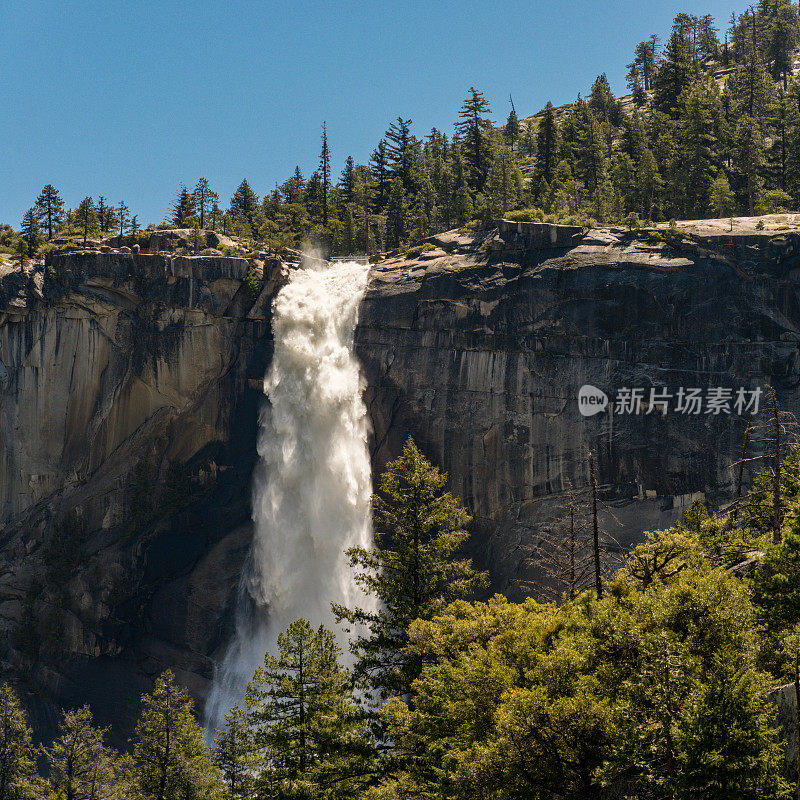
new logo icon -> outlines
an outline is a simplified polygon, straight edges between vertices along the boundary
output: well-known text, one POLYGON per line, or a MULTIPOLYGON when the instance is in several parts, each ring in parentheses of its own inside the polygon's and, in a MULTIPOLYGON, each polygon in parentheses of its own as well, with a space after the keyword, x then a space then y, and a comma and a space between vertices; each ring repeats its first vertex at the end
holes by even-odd
POLYGON ((608 397, 602 390, 590 385, 584 385, 580 390, 578 394, 578 404, 580 413, 585 417, 590 417, 602 412, 607 408, 609 401, 608 397))

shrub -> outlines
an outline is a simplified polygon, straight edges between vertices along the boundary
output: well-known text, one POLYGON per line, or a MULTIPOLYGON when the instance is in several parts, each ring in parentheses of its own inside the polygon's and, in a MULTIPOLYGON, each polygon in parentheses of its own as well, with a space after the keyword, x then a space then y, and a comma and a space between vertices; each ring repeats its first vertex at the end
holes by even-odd
POLYGON ((413 258, 425 252, 429 252, 437 248, 429 242, 427 242, 416 246, 408 248, 405 251, 406 258, 413 258))
POLYGON ((243 284, 246 292, 251 301, 254 302, 260 294, 262 281, 257 272, 250 266, 249 266, 243 280, 243 284))
POLYGON ((543 222, 545 217, 543 211, 540 209, 535 207, 531 207, 510 212, 504 216, 505 218, 512 221, 523 222, 543 222))

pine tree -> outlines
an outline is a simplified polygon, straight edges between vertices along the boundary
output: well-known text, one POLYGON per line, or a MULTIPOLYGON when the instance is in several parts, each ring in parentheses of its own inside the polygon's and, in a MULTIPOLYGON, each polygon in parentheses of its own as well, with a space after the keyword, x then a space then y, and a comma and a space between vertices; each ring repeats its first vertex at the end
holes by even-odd
POLYGON ((199 215, 199 225, 201 229, 205 229, 206 216, 206 212, 212 209, 219 199, 218 194, 211 189, 207 178, 200 178, 195 186, 193 194, 193 199, 196 210, 199 215))
POLYGON ((552 103, 548 102, 545 107, 537 134, 537 149, 536 174, 549 184, 553 181, 555 167, 557 163, 559 132, 552 103))
POLYGON ((370 158, 370 168, 376 184, 375 209, 378 214, 384 209, 388 199, 392 180, 389 162, 388 145, 385 139, 382 139, 373 153, 370 158))
POLYGON ((745 194, 747 198, 749 216, 755 215, 755 207, 760 198, 763 182, 761 175, 765 161, 765 148, 763 135, 757 122, 750 116, 744 115, 740 120, 736 130, 735 139, 734 165, 738 172, 743 177, 745 194))
POLYGON ((577 159, 580 175, 590 195, 594 201, 594 209, 596 218, 602 222, 604 216, 604 206, 602 196, 602 187, 606 176, 605 163, 605 147, 603 129, 590 105, 584 101, 579 101, 575 112, 576 122, 578 126, 577 159))
POLYGON ((94 727, 91 712, 87 705, 76 710, 63 712, 58 729, 58 737, 44 752, 47 764, 48 781, 51 791, 50 797, 60 800, 102 800, 116 796, 115 754, 105 746, 103 740, 105 731, 94 727))
POLYGON ((524 126, 520 142, 520 152, 523 157, 532 159, 536 156, 537 150, 536 126, 533 120, 527 120, 524 126))
POLYGON ((347 797, 371 774, 368 765, 370 749, 363 721, 359 720, 348 684, 348 674, 339 661, 340 652, 332 633, 321 626, 315 631, 304 618, 291 624, 278 638, 278 656, 266 653, 263 666, 258 668, 246 692, 247 718, 254 747, 255 796, 275 796, 283 798, 332 797, 347 797))
POLYGON ((305 190, 305 180, 299 167, 297 166, 292 176, 279 187, 284 203, 289 204, 302 203, 305 190))
POLYGON ((129 210, 126 204, 121 200, 116 210, 117 218, 119 225, 119 232, 120 240, 124 233, 125 225, 129 218, 129 210))
POLYGON ((107 220, 108 205, 104 196, 99 196, 96 207, 96 211, 100 233, 104 233, 108 230, 106 226, 107 220))
POLYGON ((637 191, 641 209, 646 219, 651 220, 655 218, 654 211, 659 196, 663 187, 663 180, 660 174, 656 160, 650 148, 645 148, 640 158, 636 173, 637 191))
POLYGON ((487 167, 485 135, 492 127, 490 116, 490 107, 483 94, 474 88, 470 87, 468 96, 462 105, 456 125, 456 129, 464 144, 464 157, 469 170, 469 182, 472 189, 480 190, 486 178, 487 167))
POLYGON ((654 97, 653 102, 655 108, 674 118, 678 115, 680 108, 680 99, 685 90, 690 88, 695 78, 695 70, 693 48, 678 17, 668 43, 665 48, 662 61, 659 65, 653 80, 654 97))
POLYGON ((719 40, 717 35, 718 31, 716 27, 714 18, 710 13, 699 18, 698 23, 698 29, 697 44, 699 51, 700 57, 718 57, 720 45, 719 40))
POLYGON ((258 198, 251 188, 246 178, 239 185, 231 198, 229 210, 229 214, 234 221, 240 220, 244 222, 248 225, 252 225, 258 208, 258 198))
POLYGON ((412 680, 419 674, 420 664, 404 655, 403 650, 408 640, 407 628, 414 619, 430 619, 450 602, 469 596, 486 585, 486 573, 475 573, 470 560, 455 557, 470 536, 465 529, 471 518, 463 507, 445 488, 447 476, 429 463, 410 438, 404 446, 402 454, 387 466, 381 477, 379 490, 373 500, 376 549, 351 548, 348 553, 351 565, 358 570, 356 580, 363 590, 380 601, 380 611, 372 611, 334 606, 335 615, 357 628, 350 647, 358 660, 355 669, 356 679, 380 699, 410 693, 412 680))
POLYGON ((389 235, 389 246, 396 248, 404 244, 407 232, 407 226, 408 206, 402 180, 399 175, 392 182, 391 188, 386 210, 387 222, 387 228, 389 235))
POLYGON ((680 170, 683 186, 684 208, 696 219, 702 218, 709 208, 711 188, 719 168, 719 146, 716 134, 716 120, 722 115, 715 83, 707 84, 699 83, 694 86, 685 99, 678 132, 678 150, 680 162, 680 170))
POLYGON ((39 214, 41 220, 43 220, 46 228, 48 241, 53 238, 53 233, 64 219, 64 203, 57 189, 53 185, 47 184, 37 198, 35 206, 39 214))
POLYGON ((140 228, 138 221, 138 216, 134 215, 130 220, 128 228, 128 234, 134 236, 139 232, 140 228))
POLYGON ((349 255, 355 252, 356 246, 356 240, 355 223, 350 205, 346 205, 343 214, 342 241, 343 255, 349 255))
POLYGON ((185 185, 181 184, 176 200, 172 203, 170 221, 176 228, 192 228, 196 217, 196 207, 192 193, 188 189, 185 185))
POLYGON ((321 191, 322 221, 323 227, 327 228, 328 224, 328 199, 330 183, 330 154, 328 145, 326 123, 323 121, 322 132, 322 146, 319 164, 319 173, 321 181, 321 191))
POLYGON ((354 172, 355 164, 352 156, 348 156, 339 181, 339 185, 341 192, 342 199, 344 203, 350 203, 354 202, 354 172))
POLYGON ((26 714, 16 694, 8 684, 0 684, 0 800, 23 800, 29 797, 29 783, 35 774, 35 750, 32 744, 32 734, 26 714))
POLYGON ((21 229, 21 235, 27 246, 29 256, 34 257, 38 248, 41 238, 41 231, 39 223, 39 214, 37 209, 34 207, 27 210, 22 218, 21 229))
POLYGON ((710 196, 710 211, 718 218, 728 218, 736 211, 736 202, 728 180, 723 171, 720 169, 711 187, 710 196))
POLYGON ((503 131, 505 139, 508 144, 510 149, 514 151, 520 138, 521 132, 520 124, 514 109, 512 108, 503 131))
MULTIPOLYGON (((391 124, 385 135, 384 152, 390 173, 400 178, 402 182, 404 192, 412 190, 412 169, 420 144, 410 132, 411 120, 398 117, 396 122, 391 124)), ((390 178, 386 176, 385 180, 390 178)))
POLYGON ((225 717, 225 728, 217 733, 211 758, 221 775, 224 787, 226 800, 246 800, 252 796, 253 773, 256 766, 253 756, 254 745, 245 712, 238 707, 233 707, 225 717))
POLYGON ((653 87, 653 79, 656 63, 656 36, 651 39, 641 42, 636 46, 634 62, 642 78, 644 92, 650 91, 653 87))
POLYGON ((202 730, 193 715, 192 704, 185 689, 177 684, 172 673, 167 671, 157 678, 152 694, 143 696, 143 708, 136 725, 133 747, 133 762, 132 779, 135 791, 142 800, 216 800, 220 795, 220 776, 210 759, 210 754, 204 742, 202 730))
POLYGON ((783 90, 788 91, 788 80, 793 70, 793 64, 795 53, 800 42, 800 18, 798 10, 790 0, 776 0, 776 6, 768 35, 767 56, 772 65, 772 75, 777 80, 782 80, 783 90))
POLYGON ((75 212, 75 220, 82 230, 83 236, 83 245, 86 246, 89 233, 93 233, 97 231, 99 226, 97 211, 92 198, 87 196, 81 202, 75 212))

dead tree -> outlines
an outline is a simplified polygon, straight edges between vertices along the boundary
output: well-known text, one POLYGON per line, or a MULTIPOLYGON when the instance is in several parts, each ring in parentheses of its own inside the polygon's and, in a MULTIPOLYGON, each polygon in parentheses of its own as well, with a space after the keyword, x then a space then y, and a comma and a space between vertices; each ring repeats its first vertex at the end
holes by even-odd
POLYGON ((549 524, 540 528, 530 556, 524 562, 539 573, 534 583, 537 594, 546 599, 558 601, 565 597, 570 601, 584 591, 593 587, 599 599, 603 597, 603 579, 619 562, 620 544, 600 523, 600 509, 610 510, 600 497, 593 454, 588 454, 589 481, 587 486, 577 490, 568 481, 564 513, 549 524))
POLYGON ((798 436, 798 424, 793 414, 781 410, 774 388, 768 388, 767 403, 771 417, 757 425, 752 424, 752 418, 748 423, 743 444, 742 457, 734 466, 738 467, 737 495, 732 506, 732 521, 737 522, 740 507, 746 511, 749 524, 770 532, 774 543, 781 543, 783 525, 786 515, 786 480, 800 481, 800 454, 797 450, 798 436), (750 465, 758 471, 746 501, 742 497, 743 472, 746 465, 750 465), (748 449, 752 449, 752 455, 748 455, 748 449))

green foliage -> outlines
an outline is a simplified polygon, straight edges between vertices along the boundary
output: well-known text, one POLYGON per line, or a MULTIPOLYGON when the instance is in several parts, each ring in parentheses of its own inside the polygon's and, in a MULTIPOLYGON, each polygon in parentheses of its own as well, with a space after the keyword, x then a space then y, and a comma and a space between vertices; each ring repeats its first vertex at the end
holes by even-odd
POLYGON ((407 650, 425 665, 414 685, 414 705, 395 697, 382 711, 390 734, 406 758, 405 779, 423 796, 506 798, 597 797, 603 786, 630 785, 638 797, 779 797, 784 795, 771 706, 764 696, 770 679, 757 669, 758 642, 754 614, 745 585, 725 572, 698 564, 637 589, 622 578, 601 602, 587 594, 561 607, 540 606, 531 601, 517 606, 498 596, 486 604, 455 603, 432 620, 413 623, 407 650))
POLYGON ((248 266, 248 268, 243 279, 243 284, 247 294, 251 302, 255 302, 259 295, 262 289, 262 279, 252 266, 248 266))
POLYGON ((425 252, 429 252, 436 249, 435 245, 428 242, 412 247, 404 249, 404 251, 406 258, 413 258, 425 252))
POLYGON ((358 659, 355 669, 355 679, 378 698, 406 695, 421 666, 419 660, 404 654, 408 626, 416 619, 430 619, 453 600, 471 595, 487 585, 487 574, 474 572, 470 559, 456 557, 470 536, 465 529, 470 519, 465 509, 445 488, 448 477, 429 462, 410 438, 397 459, 388 464, 380 479, 380 488, 373 500, 376 549, 353 548, 347 551, 351 566, 357 569, 356 581, 366 593, 380 601, 380 610, 334 608, 336 615, 354 627, 355 636, 351 641, 351 649, 358 659))
POLYGON ((87 705, 81 708, 62 712, 57 738, 44 751, 47 769, 49 791, 48 800, 103 800, 116 796, 118 782, 121 776, 117 774, 117 755, 104 744, 104 731, 94 727, 91 712, 87 705))
MULTIPOLYGON (((364 719, 357 711, 349 686, 348 673, 339 663, 339 651, 332 633, 321 626, 315 631, 306 620, 300 619, 291 624, 278 638, 278 656, 266 653, 263 666, 258 668, 247 690, 247 721, 252 748, 248 757, 253 766, 251 778, 256 796, 277 796, 288 799, 324 796, 334 798, 352 797, 359 786, 370 777, 372 751, 364 719)), ((232 736, 230 723, 242 720, 235 711, 229 722, 227 746, 232 736)), ((218 750, 218 760, 222 760, 222 750, 218 750)))
POLYGON ((31 795, 31 782, 35 774, 35 750, 32 744, 32 732, 25 712, 17 695, 6 682, 0 685, 0 800, 27 800, 31 795))
POLYGON ((157 678, 153 692, 143 697, 142 710, 135 729, 129 778, 136 797, 142 800, 171 800, 176 797, 185 800, 216 800, 221 797, 221 775, 211 762, 209 751, 204 743, 202 730, 193 715, 192 704, 185 688, 179 686, 171 672, 167 671, 157 678))

